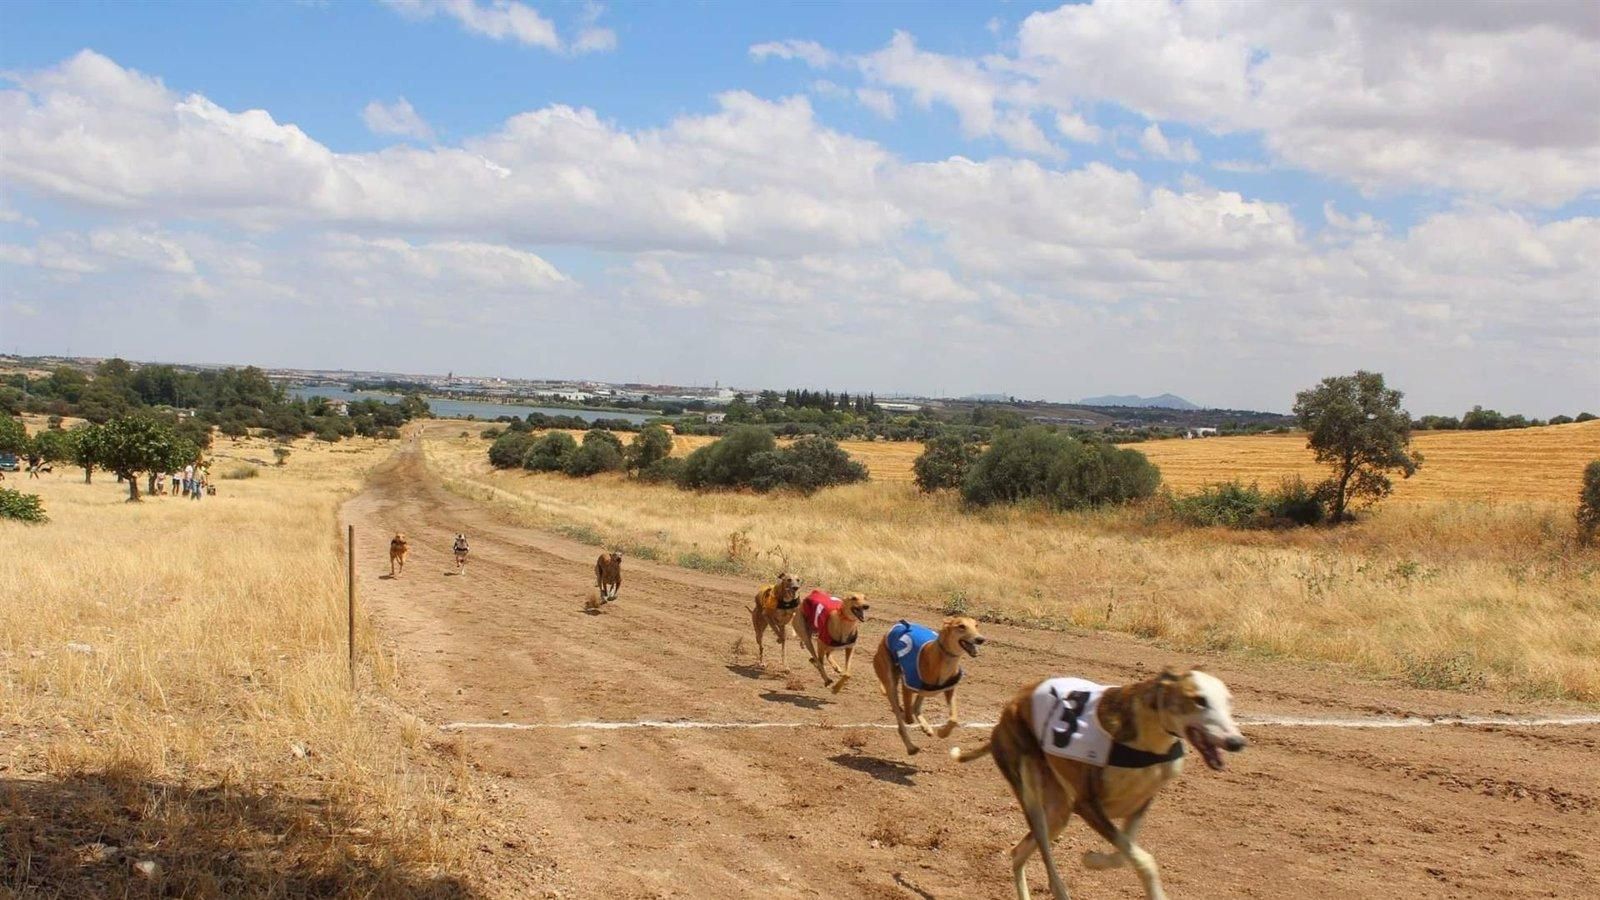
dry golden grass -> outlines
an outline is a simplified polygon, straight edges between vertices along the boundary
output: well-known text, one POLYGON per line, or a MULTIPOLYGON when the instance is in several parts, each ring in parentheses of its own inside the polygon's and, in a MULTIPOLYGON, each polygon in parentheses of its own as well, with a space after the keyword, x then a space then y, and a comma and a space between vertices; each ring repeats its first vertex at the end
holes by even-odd
MULTIPOLYGON (((255 479, 222 481, 219 495, 198 501, 162 496, 129 505, 116 479, 98 472, 92 486, 73 467, 20 485, 43 496, 52 522, 39 527, 0 521, 0 526, 0 773, 0 888, 36 897, 162 893, 202 896, 353 894, 383 896, 456 893, 460 885, 438 874, 458 866, 446 793, 464 788, 464 773, 428 763, 418 722, 394 720, 358 703, 347 686, 339 502, 358 488, 363 471, 388 454, 392 445, 358 442, 314 449, 302 442, 285 468, 264 467, 255 479), (145 859, 160 866, 150 878, 132 867, 145 859)), ((379 657, 369 628, 360 637, 367 696, 380 700, 393 676, 393 663, 379 657)), ((248 466, 245 456, 272 460, 268 443, 220 441, 213 458, 224 467, 248 466)))
POLYGON ((585 480, 488 468, 484 440, 455 438, 458 431, 435 425, 425 441, 430 463, 456 491, 496 506, 528 523, 622 546, 630 553, 685 564, 768 575, 784 561, 811 583, 971 610, 994 618, 1127 632, 1178 647, 1326 661, 1423 685, 1600 701, 1600 555, 1574 550, 1571 503, 1420 502, 1388 505, 1355 526, 1270 533, 1183 530, 1145 519, 1140 510, 1064 515, 1021 509, 964 513, 952 498, 921 496, 910 484, 883 480, 824 491, 810 498, 729 493, 695 494, 609 476, 585 480))
MULTIPOLYGON (((1416 432, 1413 447, 1424 455, 1424 465, 1415 477, 1397 482, 1393 501, 1412 502, 1447 500, 1542 500, 1576 503, 1584 464, 1600 457, 1600 419, 1588 422, 1511 431, 1473 432, 1416 432)), ((1298 474, 1313 482, 1325 478, 1328 472, 1315 463, 1302 433, 1145 442, 1131 445, 1160 466, 1164 484, 1178 491, 1192 491, 1208 483, 1235 479, 1272 488, 1283 476, 1298 474)), ((913 462, 922 451, 921 443, 857 441, 841 441, 840 446, 867 466, 874 481, 911 482, 913 462)), ((684 455, 714 438, 699 436, 675 437, 674 455, 684 455)))
MULTIPOLYGON (((1404 502, 1451 500, 1543 500, 1576 504, 1584 465, 1600 456, 1600 419, 1588 422, 1509 431, 1446 431, 1414 433, 1413 446, 1425 459, 1416 476, 1396 482, 1394 500, 1404 502)), ((1206 483, 1234 479, 1272 487, 1284 475, 1299 474, 1312 481, 1326 477, 1326 469, 1315 464, 1302 433, 1150 442, 1134 445, 1160 467, 1164 483, 1177 490, 1192 490, 1206 483)))

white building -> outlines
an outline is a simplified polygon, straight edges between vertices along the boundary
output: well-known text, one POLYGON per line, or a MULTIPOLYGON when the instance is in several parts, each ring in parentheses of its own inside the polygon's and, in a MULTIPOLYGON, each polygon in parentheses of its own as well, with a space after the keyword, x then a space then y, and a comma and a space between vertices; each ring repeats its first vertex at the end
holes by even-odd
POLYGON ((720 413, 710 413, 706 415, 706 420, 707 424, 722 424, 725 420, 727 414, 718 412, 720 413))

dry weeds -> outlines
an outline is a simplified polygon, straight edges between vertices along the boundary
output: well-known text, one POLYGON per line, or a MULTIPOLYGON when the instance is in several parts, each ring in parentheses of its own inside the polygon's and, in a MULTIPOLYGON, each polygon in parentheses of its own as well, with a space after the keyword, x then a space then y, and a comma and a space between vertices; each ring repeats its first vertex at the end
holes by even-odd
MULTIPOLYGON (((268 468, 200 502, 158 496, 133 506, 112 477, 98 473, 92 486, 72 467, 27 485, 44 496, 53 521, 46 527, 0 523, 0 794, 0 890, 35 896, 144 893, 204 896, 357 894, 377 896, 464 895, 468 888, 445 873, 461 871, 449 794, 469 790, 463 767, 431 760, 424 726, 356 705, 346 680, 339 502, 359 487, 360 474, 393 446, 362 442, 314 449, 302 444, 284 468, 268 468)), ((393 666, 364 627, 360 639, 367 692, 380 700, 394 678, 393 666)), ((268 443, 221 441, 214 459, 226 467, 248 457, 272 458, 268 443)))

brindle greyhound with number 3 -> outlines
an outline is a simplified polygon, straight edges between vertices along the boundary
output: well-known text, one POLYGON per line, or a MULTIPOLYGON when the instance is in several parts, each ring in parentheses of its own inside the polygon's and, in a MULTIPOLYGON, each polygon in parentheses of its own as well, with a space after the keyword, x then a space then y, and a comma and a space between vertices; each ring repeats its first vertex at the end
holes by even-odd
POLYGON ((1181 773, 1185 741, 1196 749, 1211 769, 1221 771, 1225 765, 1221 750, 1241 751, 1247 743, 1231 717, 1231 695, 1223 681, 1197 669, 1182 673, 1166 670, 1157 677, 1131 685, 1107 687, 1076 678, 1052 678, 1023 688, 1004 708, 988 742, 970 752, 953 747, 950 754, 962 763, 991 754, 1022 806, 1030 830, 1010 851, 1018 900, 1030 900, 1024 867, 1035 849, 1042 855, 1054 900, 1068 900, 1068 892, 1052 858, 1051 843, 1075 812, 1116 849, 1112 852, 1084 852, 1083 861, 1090 869, 1108 869, 1131 863, 1141 879, 1148 900, 1165 900, 1154 857, 1135 842, 1141 825, 1160 787, 1181 773), (1112 820, 1123 819, 1120 830, 1112 820))

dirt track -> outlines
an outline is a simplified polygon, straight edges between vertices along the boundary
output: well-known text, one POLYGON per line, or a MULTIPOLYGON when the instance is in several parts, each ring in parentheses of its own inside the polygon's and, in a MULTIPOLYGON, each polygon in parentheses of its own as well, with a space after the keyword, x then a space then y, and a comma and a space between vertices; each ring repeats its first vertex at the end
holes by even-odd
MULTIPOLYGON (((597 548, 507 523, 436 485, 412 440, 344 510, 361 534, 358 563, 364 599, 419 695, 417 711, 432 723, 673 719, 722 722, 807 722, 816 727, 759 730, 474 730, 454 733, 484 779, 503 832, 484 844, 485 890, 503 896, 624 897, 1011 897, 1006 851, 1024 828, 1016 805, 991 763, 954 764, 944 742, 917 735, 924 753, 907 759, 893 730, 831 727, 889 720, 870 667, 871 644, 901 615, 930 622, 935 613, 876 597, 851 685, 838 697, 826 692, 794 643, 788 667, 805 687, 789 690, 769 644, 770 675, 754 667, 746 608, 756 583, 629 559, 619 602, 597 617, 583 611, 597 548), (397 529, 412 537, 412 559, 403 578, 387 580, 386 536, 397 529), (468 532, 474 558, 463 577, 448 574, 450 535, 468 532), (731 648, 741 636, 751 652, 736 661, 731 648)), ((1600 727, 1365 729, 1245 727, 1253 745, 1219 775, 1195 765, 1159 798, 1140 841, 1157 856, 1172 897, 1594 897, 1600 884, 1600 727)), ((1131 680, 1162 665, 1204 662, 1234 689, 1240 714, 1359 716, 1552 712, 1558 709, 1399 688, 1286 665, 1184 657, 1128 640, 986 625, 991 641, 962 689, 962 719, 987 722, 1018 685, 1047 674, 1076 674, 1110 683, 1131 680)), ((1075 857, 1097 843, 1079 822, 1057 842, 1063 873, 1078 898, 1142 897, 1131 871, 1086 872, 1075 857)), ((1030 872, 1037 896, 1048 896, 1038 864, 1030 872)), ((982 733, 963 729, 952 740, 975 742, 982 733)))

